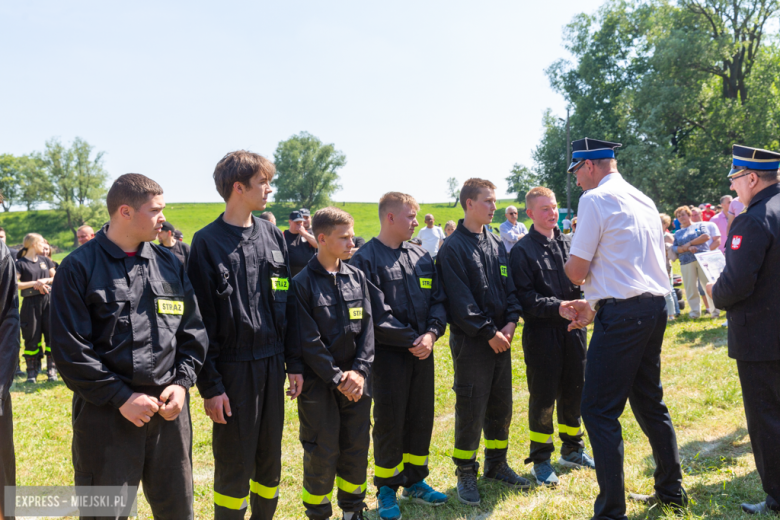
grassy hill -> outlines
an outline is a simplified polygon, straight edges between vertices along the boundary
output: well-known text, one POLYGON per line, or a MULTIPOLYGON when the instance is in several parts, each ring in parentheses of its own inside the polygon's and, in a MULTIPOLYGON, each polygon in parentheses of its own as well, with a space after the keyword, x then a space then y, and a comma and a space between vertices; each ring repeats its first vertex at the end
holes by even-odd
MULTIPOLYGON (((0 213, 0 225, 6 229, 8 244, 20 244, 27 232, 38 232, 62 252, 54 254, 55 260, 62 260, 72 246, 73 238, 64 220, 54 210, 41 210, 37 211, 19 211, 0 213)), ((224 203, 169 203, 164 212, 166 219, 184 233, 184 241, 189 243, 194 233, 215 219, 224 209, 224 203)), ((350 213, 355 219, 355 234, 368 240, 379 233, 378 203, 334 203, 339 207, 350 213)), ((464 215, 459 205, 453 208, 451 203, 421 204, 418 221, 423 225, 423 216, 428 213, 433 214, 437 224, 443 225, 448 220, 456 221, 464 215)), ((276 217, 280 230, 288 229, 287 220, 291 211, 298 208, 292 204, 272 203, 267 207, 276 217)), ((514 203, 511 199, 500 200, 494 223, 496 227, 505 220, 504 213, 505 208, 514 203)), ((530 227, 530 220, 525 224, 530 227)), ((99 223, 95 223, 96 230, 99 223)))

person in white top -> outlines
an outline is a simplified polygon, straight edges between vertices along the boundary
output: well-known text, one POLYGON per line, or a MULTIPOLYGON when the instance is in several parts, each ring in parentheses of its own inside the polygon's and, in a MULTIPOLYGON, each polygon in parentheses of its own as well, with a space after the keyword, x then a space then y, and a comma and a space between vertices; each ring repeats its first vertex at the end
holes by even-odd
POLYGON ((627 400, 650 442, 655 460, 655 496, 630 495, 634 499, 649 503, 658 501, 671 507, 683 508, 687 501, 682 485, 682 475, 675 432, 669 412, 663 401, 663 392, 660 381, 660 355, 667 319, 664 296, 671 290, 665 267, 665 245, 658 212, 652 200, 623 179, 617 169, 614 151, 620 144, 588 139, 572 142, 573 161, 568 171, 577 175, 577 184, 587 191, 580 199, 578 211, 579 230, 574 235, 565 271, 570 280, 584 289, 585 299, 570 303, 568 311, 561 309, 561 314, 573 321, 569 328, 581 328, 595 319, 595 326, 587 356, 581 413, 591 441, 600 491, 594 506, 594 520, 626 520, 626 509, 623 470, 623 445, 619 420, 627 400))
POLYGON ((425 221, 426 227, 419 230, 417 237, 422 240, 422 247, 430 253, 433 258, 435 258, 446 236, 441 228, 434 225, 435 223, 434 218, 432 214, 425 214, 425 221))
POLYGON ((515 206, 509 205, 505 211, 506 221, 501 224, 499 228, 501 238, 505 246, 507 253, 509 253, 513 246, 529 232, 524 224, 518 221, 518 210, 515 206))

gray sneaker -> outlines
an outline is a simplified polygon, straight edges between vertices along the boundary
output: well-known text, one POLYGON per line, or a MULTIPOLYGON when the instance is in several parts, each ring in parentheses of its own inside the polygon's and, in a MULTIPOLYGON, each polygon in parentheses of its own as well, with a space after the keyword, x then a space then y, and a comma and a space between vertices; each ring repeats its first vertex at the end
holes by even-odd
POLYGON ((486 464, 483 478, 489 480, 499 482, 509 487, 517 489, 525 490, 530 488, 530 481, 520 476, 504 461, 489 467, 486 464))
POLYGON ((536 479, 537 484, 552 487, 557 486, 559 480, 549 460, 538 464, 535 464, 531 471, 531 473, 536 479))
POLYGON ((466 469, 456 468, 456 474, 458 478, 457 489, 458 500, 464 504, 476 506, 480 504, 480 497, 477 486, 477 474, 476 469, 466 469))
POLYGON ((572 452, 566 455, 562 455, 559 459, 558 463, 563 467, 576 469, 583 468, 595 469, 595 463, 583 448, 582 448, 577 451, 572 452))

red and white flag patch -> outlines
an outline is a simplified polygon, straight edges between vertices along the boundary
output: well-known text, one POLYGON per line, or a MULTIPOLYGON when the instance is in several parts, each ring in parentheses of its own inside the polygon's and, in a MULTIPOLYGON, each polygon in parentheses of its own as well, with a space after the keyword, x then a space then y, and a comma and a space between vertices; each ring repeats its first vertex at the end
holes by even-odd
POLYGON ((742 236, 733 236, 732 238, 731 245, 731 249, 733 250, 737 250, 740 248, 742 240, 742 236))

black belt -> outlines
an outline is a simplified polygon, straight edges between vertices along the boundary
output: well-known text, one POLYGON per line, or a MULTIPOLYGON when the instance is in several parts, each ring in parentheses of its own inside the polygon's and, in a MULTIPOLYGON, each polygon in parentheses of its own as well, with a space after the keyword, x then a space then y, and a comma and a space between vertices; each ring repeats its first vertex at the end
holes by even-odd
POLYGON ((637 296, 626 299, 622 299, 610 298, 602 299, 597 302, 595 309, 597 311, 602 307, 606 305, 612 304, 616 304, 634 301, 644 299, 653 299, 657 298, 662 299, 665 297, 663 296, 654 295, 648 292, 641 294, 637 296))

